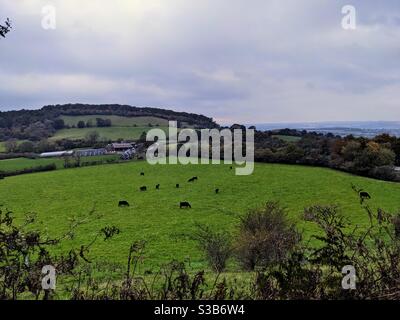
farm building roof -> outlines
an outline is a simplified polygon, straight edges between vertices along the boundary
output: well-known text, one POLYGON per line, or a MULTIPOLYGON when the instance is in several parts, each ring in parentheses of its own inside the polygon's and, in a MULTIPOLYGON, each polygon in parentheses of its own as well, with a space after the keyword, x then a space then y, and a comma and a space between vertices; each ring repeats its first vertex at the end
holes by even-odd
POLYGON ((114 148, 133 148, 133 145, 130 143, 113 143, 110 145, 114 148))
POLYGON ((106 153, 107 152, 106 149, 102 148, 100 149, 87 149, 75 150, 75 152, 77 155, 84 156, 89 156, 102 155, 106 153))
POLYGON ((40 157, 59 157, 67 155, 72 155, 73 153, 73 151, 59 151, 55 152, 48 152, 42 153, 41 152, 40 157))
POLYGON ((75 151, 77 152, 104 152, 107 150, 103 148, 99 149, 81 149, 75 151))

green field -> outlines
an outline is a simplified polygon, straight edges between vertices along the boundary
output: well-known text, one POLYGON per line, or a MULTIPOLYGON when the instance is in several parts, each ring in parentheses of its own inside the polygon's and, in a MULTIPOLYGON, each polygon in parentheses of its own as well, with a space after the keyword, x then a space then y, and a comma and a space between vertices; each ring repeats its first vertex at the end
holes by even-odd
POLYGON ((143 132, 147 132, 150 128, 158 127, 164 129, 169 125, 167 120, 155 117, 128 117, 109 115, 83 115, 81 116, 60 116, 64 121, 66 125, 76 126, 79 121, 83 121, 85 122, 92 121, 93 125, 96 125, 96 118, 109 119, 111 120, 112 126, 108 127, 74 128, 58 130, 50 139, 53 140, 70 139, 75 140, 80 139, 84 139, 89 132, 96 131, 99 133, 101 139, 114 141, 119 139, 128 140, 137 140, 143 132))
MULTIPOLYGON (((226 165, 166 165, 150 166, 145 161, 71 169, 9 177, 0 181, 0 202, 14 213, 19 220, 26 212, 37 212, 40 228, 46 228, 51 236, 60 235, 68 229, 69 218, 73 216, 84 217, 94 206, 101 217, 79 227, 76 239, 65 242, 59 250, 64 251, 88 243, 102 227, 115 225, 123 231, 110 241, 98 241, 88 255, 92 260, 125 263, 130 244, 136 240, 147 240, 144 267, 152 269, 173 259, 190 259, 190 265, 195 269, 206 267, 204 258, 194 242, 186 236, 193 231, 195 222, 209 224, 212 228, 233 231, 240 216, 248 210, 262 205, 268 200, 279 200, 281 204, 288 208, 291 218, 298 223, 298 228, 305 231, 305 240, 317 230, 312 223, 300 221, 304 207, 316 204, 337 204, 343 209, 352 225, 366 226, 369 218, 360 207, 357 196, 349 187, 352 182, 371 193, 373 200, 369 202, 372 208, 380 207, 392 212, 400 209, 400 184, 391 183, 358 177, 328 169, 274 164, 256 164, 254 173, 249 176, 237 176, 226 165), (193 208, 187 210, 179 208, 179 201, 189 201, 193 208), (118 200, 128 200, 131 206, 127 208, 117 208, 118 200), (199 176, 199 181, 193 184, 185 182, 192 176, 199 176), (139 192, 139 187, 145 185, 150 189, 146 192, 139 192), (157 183, 161 184, 161 190, 154 190, 157 183), (215 187, 220 189, 220 194, 214 194, 215 187), (180 189, 175 188, 176 183, 182 184, 180 189), (145 176, 139 174, 143 169, 145 176)), ((237 271, 235 265, 230 263, 230 271, 237 271)))
MULTIPOLYGON (((38 158, 34 159, 26 158, 14 158, 10 159, 0 160, 0 171, 6 171, 4 172, 19 170, 46 165, 52 164, 52 163, 56 164, 58 169, 63 168, 64 164, 64 158, 38 158)), ((83 162, 90 161, 97 161, 109 159, 119 158, 119 155, 103 155, 105 156, 82 157, 81 160, 83 162)))
POLYGON ((275 135, 271 136, 282 140, 286 142, 296 142, 302 139, 301 138, 301 137, 292 136, 284 135, 275 135))
MULTIPOLYGON (((115 141, 119 139, 128 140, 137 140, 143 132, 147 132, 148 130, 153 128, 147 127, 104 127, 100 128, 94 127, 96 128, 87 128, 77 129, 79 128, 64 129, 57 131, 54 136, 51 137, 50 140, 73 139, 72 140, 80 139, 84 139, 89 132, 96 131, 100 134, 100 139, 111 140, 115 141)), ((160 127, 162 129, 166 128, 160 127)))
POLYGON ((96 122, 96 118, 109 119, 111 120, 112 126, 121 127, 131 127, 135 126, 142 127, 148 126, 149 124, 154 125, 164 126, 168 126, 168 120, 155 117, 127 117, 111 115, 84 115, 80 116, 60 116, 59 118, 63 119, 65 124, 70 126, 77 125, 80 120, 85 122, 92 121, 95 126, 96 122))
POLYGON ((22 169, 35 167, 44 165, 48 165, 54 163, 59 167, 63 166, 64 161, 62 159, 58 158, 48 158, 44 159, 40 158, 36 159, 22 158, 14 158, 16 159, 12 159, 0 160, 0 171, 9 171, 20 170, 22 169))

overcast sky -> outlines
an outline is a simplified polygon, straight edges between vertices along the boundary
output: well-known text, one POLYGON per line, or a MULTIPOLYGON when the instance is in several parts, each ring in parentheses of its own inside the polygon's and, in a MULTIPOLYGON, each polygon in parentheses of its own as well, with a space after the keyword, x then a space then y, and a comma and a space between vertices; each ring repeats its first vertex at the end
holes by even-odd
POLYGON ((0 0, 0 21, 8 17, 13 21, 13 29, 6 39, 0 39, 0 110, 35 108, 50 104, 75 103, 115 103, 159 107, 204 114, 214 118, 221 123, 239 122, 244 123, 358 120, 400 120, 400 2, 396 0, 346 0, 147 0, 0 0), (352 4, 357 10, 357 26, 355 30, 342 29, 342 6, 352 4), (56 9, 56 30, 42 29, 42 7, 52 4, 56 9))

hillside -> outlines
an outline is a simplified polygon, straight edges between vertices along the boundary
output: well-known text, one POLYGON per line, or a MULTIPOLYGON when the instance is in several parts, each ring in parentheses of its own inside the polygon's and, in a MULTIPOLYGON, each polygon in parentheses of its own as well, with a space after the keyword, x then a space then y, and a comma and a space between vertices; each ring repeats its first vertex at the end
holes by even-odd
POLYGON ((168 120, 162 118, 156 117, 130 117, 110 115, 91 115, 73 116, 69 116, 63 115, 58 117, 64 121, 65 125, 71 126, 77 126, 79 121, 84 121, 85 123, 89 122, 96 123, 96 118, 100 117, 103 119, 109 119, 114 127, 135 127, 137 126, 142 127, 151 125, 154 126, 168 126, 168 120))
MULTIPOLYGON (((113 127, 93 128, 87 128, 79 129, 75 128, 67 129, 63 129, 56 131, 54 135, 49 140, 55 140, 68 139, 72 140, 85 139, 88 133, 95 131, 100 135, 100 139, 111 140, 115 141, 120 139, 127 140, 136 140, 140 137, 143 132, 147 132, 152 127, 121 127, 111 126, 113 127)), ((165 127, 159 127, 162 128, 167 128, 165 127)))
MULTIPOLYGON (((5 141, 11 139, 36 141, 54 136, 60 130, 70 126, 74 126, 80 120, 85 119, 89 120, 99 118, 110 118, 116 127, 121 127, 134 126, 147 128, 149 124, 154 125, 165 126, 168 121, 177 121, 179 126, 187 126, 201 128, 213 128, 218 126, 212 119, 205 116, 196 114, 155 108, 143 108, 124 105, 100 105, 78 104, 68 104, 66 105, 54 105, 46 106, 38 110, 24 110, 0 112, 0 141, 5 141)), ((62 133, 61 137, 66 137, 62 133)))
MULTIPOLYGON (((298 223, 298 228, 305 231, 306 240, 316 229, 314 224, 302 221, 301 217, 304 207, 316 204, 337 204, 347 213, 346 218, 355 226, 365 227, 368 223, 368 216, 360 207, 357 195, 350 188, 351 182, 371 193, 373 199, 369 203, 373 209, 379 207, 394 212, 400 208, 400 184, 379 181, 355 176, 323 168, 267 164, 256 164, 254 174, 250 176, 235 176, 228 166, 211 165, 193 166, 151 166, 144 162, 132 162, 128 163, 72 169, 12 177, 0 181, 0 195, 1 203, 15 214, 21 223, 24 212, 36 212, 42 224, 38 227, 48 229, 50 235, 56 236, 66 231, 72 216, 83 217, 94 207, 101 218, 81 226, 77 231, 77 237, 71 241, 64 242, 62 249, 67 251, 72 245, 76 247, 83 243, 89 243, 99 230, 105 226, 115 225, 122 230, 111 242, 98 241, 88 256, 95 261, 112 261, 120 264, 124 263, 130 243, 135 240, 147 240, 145 268, 152 269, 172 259, 182 260, 190 258, 191 266, 195 269, 206 268, 206 262, 195 242, 186 237, 193 231, 195 222, 209 224, 213 229, 232 230, 238 222, 239 217, 249 209, 260 206, 268 200, 277 200, 288 209, 290 217, 298 223), (188 210, 179 209, 179 201, 189 201, 193 208, 188 210), (118 200, 128 200, 131 206, 127 208, 117 208, 118 200), (199 181, 193 184, 187 183, 187 179, 195 175, 199 177, 199 181), (145 185, 150 189, 146 192, 139 192, 139 187, 145 185), (220 188, 220 194, 213 193, 215 188, 220 188), (157 183, 161 185, 160 190, 154 190, 157 183), (176 183, 182 184, 180 189, 175 188, 176 183), (139 174, 143 169, 145 176, 139 174)), ((230 270, 237 271, 236 266, 230 263, 230 270)))
MULTIPOLYGON (((72 140, 85 139, 88 133, 93 131, 97 131, 102 139, 115 141, 120 139, 127 140, 135 140, 139 139, 142 133, 147 131, 154 127, 157 127, 167 131, 168 123, 167 119, 146 116, 132 117, 109 115, 80 115, 68 116, 62 115, 56 119, 62 119, 67 129, 57 130, 50 139, 53 140, 70 139, 72 140), (111 125, 110 127, 93 127, 99 118, 110 121, 111 125), (77 128, 79 122, 91 123, 92 127, 77 128)), ((186 122, 181 122, 181 126, 191 126, 186 122)))

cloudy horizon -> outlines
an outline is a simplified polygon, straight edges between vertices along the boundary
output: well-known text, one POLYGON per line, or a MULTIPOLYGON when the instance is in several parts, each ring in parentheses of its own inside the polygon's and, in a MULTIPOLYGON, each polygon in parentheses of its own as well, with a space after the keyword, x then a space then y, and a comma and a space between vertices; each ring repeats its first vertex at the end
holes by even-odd
POLYGON ((379 2, 366 0, 334 1, 308 0, 251 0, 191 0, 117 0, 110 2, 95 0, 80 1, 76 0, 0 0, 0 24, 9 16, 14 27, 5 40, 0 38, 0 110, 39 108, 45 105, 70 103, 123 104, 145 107, 156 107, 203 114, 213 118, 220 123, 280 123, 296 122, 400 120, 400 5, 393 0, 379 2), (342 29, 342 7, 349 4, 356 8, 357 24, 355 31, 342 29), (42 28, 43 6, 54 5, 57 25, 56 30, 46 30, 42 28))

